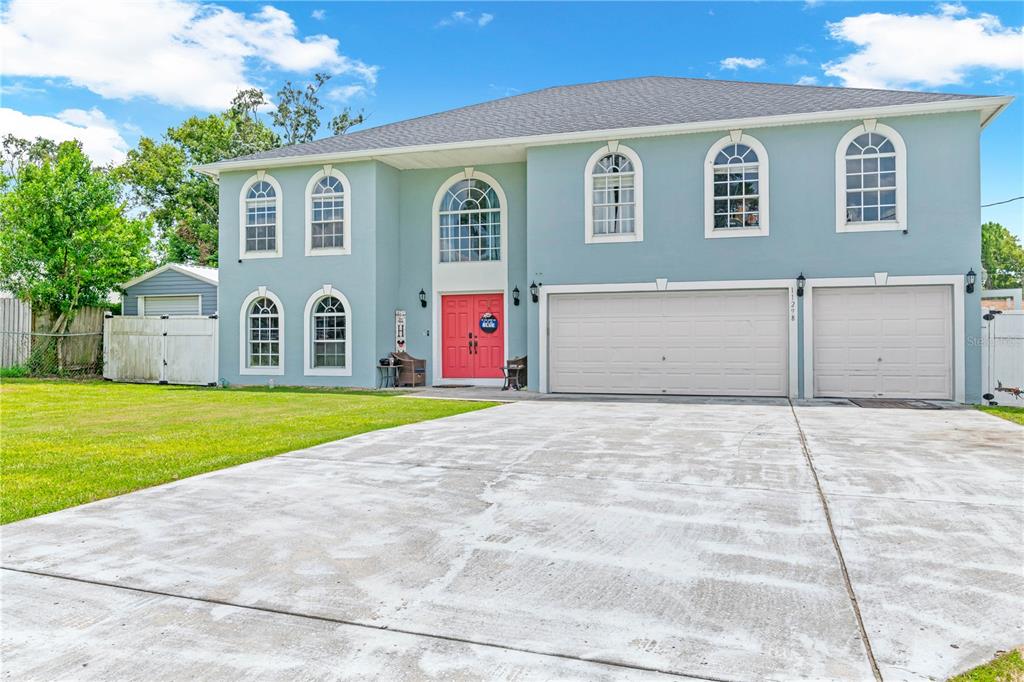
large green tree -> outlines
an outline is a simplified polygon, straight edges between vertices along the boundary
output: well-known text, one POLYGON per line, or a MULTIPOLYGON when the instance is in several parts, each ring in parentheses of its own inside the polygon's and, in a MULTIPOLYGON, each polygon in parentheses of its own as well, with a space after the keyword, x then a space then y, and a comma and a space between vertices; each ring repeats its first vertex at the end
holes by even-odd
POLYGON ((279 138, 275 133, 257 120, 247 115, 242 103, 223 114, 189 118, 179 126, 168 129, 160 141, 144 136, 117 170, 117 177, 130 188, 136 205, 151 215, 158 229, 157 245, 160 259, 172 262, 189 262, 207 265, 217 265, 218 188, 213 181, 195 170, 195 166, 279 146, 279 138))
MULTIPOLYGON (((195 166, 272 149, 282 145, 310 141, 321 126, 319 115, 323 108, 317 93, 330 77, 317 73, 313 82, 304 88, 293 87, 290 81, 278 91, 276 108, 272 108, 263 91, 253 88, 239 91, 224 114, 190 118, 178 126, 170 128, 160 140, 143 136, 117 172, 120 180, 130 187, 137 207, 152 216, 158 229, 157 247, 161 261, 196 263, 215 266, 218 262, 218 188, 211 179, 195 171, 195 166), (270 108, 270 121, 281 133, 262 120, 260 112, 270 108)), ((362 114, 354 116, 347 108, 330 122, 333 133, 338 134, 363 121, 362 114)))
POLYGON ((982 225, 982 262, 988 279, 982 284, 988 289, 1015 288, 1024 286, 1024 248, 1017 237, 1001 224, 993 222, 988 222, 982 225))
POLYGON ((54 146, 52 155, 44 154, 34 160, 25 160, 8 179, 0 199, 0 288, 49 311, 55 320, 54 332, 63 331, 81 307, 103 304, 115 286, 146 270, 150 266, 149 251, 152 231, 150 220, 128 218, 119 183, 106 169, 94 168, 78 143, 70 140, 54 146))

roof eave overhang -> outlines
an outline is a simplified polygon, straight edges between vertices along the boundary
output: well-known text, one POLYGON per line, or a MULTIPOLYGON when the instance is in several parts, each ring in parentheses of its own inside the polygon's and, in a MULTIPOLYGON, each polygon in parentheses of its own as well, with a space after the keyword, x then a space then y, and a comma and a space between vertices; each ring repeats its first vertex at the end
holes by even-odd
POLYGON ((850 120, 971 111, 978 111, 980 115, 980 127, 984 128, 1001 113, 1013 100, 1013 96, 1000 96, 952 100, 933 102, 771 116, 713 120, 689 123, 597 130, 432 144, 290 156, 284 157, 219 162, 195 167, 197 171, 215 178, 222 172, 238 170, 257 170, 307 164, 335 163, 377 159, 388 164, 389 158, 403 155, 476 149, 483 150, 493 147, 509 148, 518 146, 523 148, 581 142, 627 139, 750 128, 762 128, 850 120))
POLYGON ((147 280, 169 270, 171 270, 214 286, 219 286, 218 280, 190 270, 174 263, 169 263, 158 267, 118 286, 123 290, 147 280))

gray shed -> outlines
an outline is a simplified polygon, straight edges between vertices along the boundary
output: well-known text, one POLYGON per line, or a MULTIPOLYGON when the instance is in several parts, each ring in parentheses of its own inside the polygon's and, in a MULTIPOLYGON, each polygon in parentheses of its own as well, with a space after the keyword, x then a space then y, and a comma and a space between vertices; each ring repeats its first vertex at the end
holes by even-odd
POLYGON ((122 301, 122 314, 126 316, 147 316, 212 315, 218 311, 218 270, 214 268, 170 263, 162 266, 121 285, 125 292, 122 301))

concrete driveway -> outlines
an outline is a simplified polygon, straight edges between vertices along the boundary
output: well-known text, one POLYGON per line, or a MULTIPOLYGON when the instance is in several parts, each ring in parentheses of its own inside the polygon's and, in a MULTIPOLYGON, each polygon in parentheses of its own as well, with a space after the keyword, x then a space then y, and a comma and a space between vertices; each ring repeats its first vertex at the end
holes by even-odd
POLYGON ((648 403, 534 401, 355 437, 6 526, 2 531, 3 677, 10 679, 326 678, 447 679, 651 679, 669 676, 707 680, 941 679, 1024 640, 1024 452, 1024 429, 973 410, 879 410, 767 401, 648 403))

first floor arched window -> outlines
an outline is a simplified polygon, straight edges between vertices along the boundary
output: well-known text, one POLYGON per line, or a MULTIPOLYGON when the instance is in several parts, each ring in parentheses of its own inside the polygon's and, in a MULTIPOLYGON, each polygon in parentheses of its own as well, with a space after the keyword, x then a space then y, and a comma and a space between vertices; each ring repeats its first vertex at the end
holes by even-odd
POLYGON ((277 367, 280 363, 280 318, 277 306, 270 300, 266 298, 259 298, 251 304, 248 317, 249 361, 249 367, 277 367))
POLYGON ((352 340, 351 329, 351 312, 347 298, 330 284, 313 293, 307 301, 304 315, 306 327, 304 334, 305 346, 304 353, 305 375, 351 375, 352 340))
POLYGON ((345 309, 339 298, 329 295, 321 298, 315 306, 312 316, 312 367, 344 368, 347 363, 346 343, 347 339, 347 322, 345 309))

